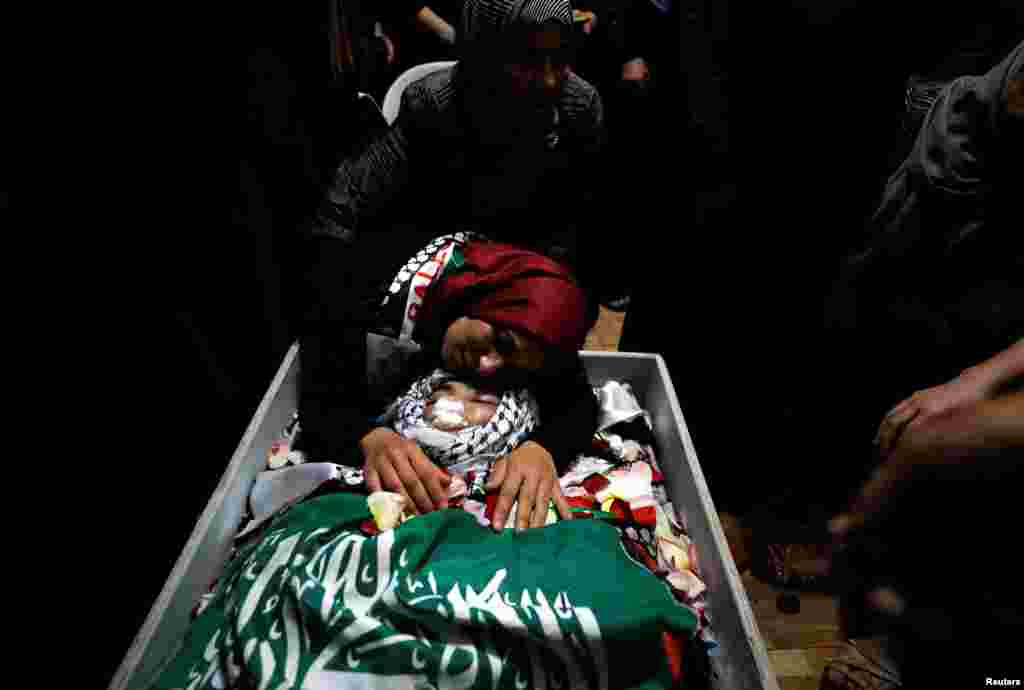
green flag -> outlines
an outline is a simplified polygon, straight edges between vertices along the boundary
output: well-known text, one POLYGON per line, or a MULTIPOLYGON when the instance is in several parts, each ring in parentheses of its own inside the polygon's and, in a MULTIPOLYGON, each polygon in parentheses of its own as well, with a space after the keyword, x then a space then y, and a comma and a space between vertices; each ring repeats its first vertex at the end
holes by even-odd
POLYGON ((671 676, 661 643, 663 630, 690 637, 696 622, 692 614, 674 601, 665 583, 624 554, 616 529, 598 520, 563 521, 538 530, 496 532, 479 526, 473 516, 461 510, 444 510, 417 517, 395 529, 370 538, 357 525, 370 516, 364 495, 341 493, 306 501, 281 515, 262 538, 238 552, 219 581, 211 603, 194 622, 181 649, 154 688, 352 688, 466 690, 586 688, 616 690, 671 687, 671 676))

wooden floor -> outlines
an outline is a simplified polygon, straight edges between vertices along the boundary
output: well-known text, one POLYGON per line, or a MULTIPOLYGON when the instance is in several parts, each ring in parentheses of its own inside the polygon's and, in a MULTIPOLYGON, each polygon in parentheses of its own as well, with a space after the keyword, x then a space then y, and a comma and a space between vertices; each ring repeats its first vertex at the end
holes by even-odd
MULTIPOLYGON (((826 663, 835 652, 842 639, 837 620, 837 606, 834 598, 819 594, 801 594, 801 610, 795 614, 782 614, 777 607, 778 589, 757 579, 748 572, 743 572, 743 580, 760 631, 768 651, 769 658, 777 676, 781 690, 817 690, 826 663)), ((617 351, 624 315, 602 308, 599 320, 589 335, 584 346, 586 350, 617 351)))

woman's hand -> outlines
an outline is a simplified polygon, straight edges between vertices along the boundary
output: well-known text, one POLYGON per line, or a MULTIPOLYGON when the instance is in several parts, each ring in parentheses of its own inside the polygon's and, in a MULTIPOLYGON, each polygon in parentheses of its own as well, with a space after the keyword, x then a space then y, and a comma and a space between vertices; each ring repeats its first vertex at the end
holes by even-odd
POLYGON ((496 461, 490 473, 486 487, 490 490, 500 487, 500 495, 494 511, 493 525, 498 532, 504 529, 506 520, 513 504, 518 499, 516 530, 541 527, 545 525, 550 500, 554 500, 558 512, 562 519, 572 519, 570 508, 562 493, 552 456, 539 444, 528 441, 508 455, 496 461))
POLYGON ((364 470, 367 487, 371 492, 385 490, 399 493, 404 496, 410 509, 417 513, 425 513, 448 507, 447 489, 452 479, 446 472, 435 465, 422 451, 414 441, 407 439, 390 429, 380 427, 367 434, 359 443, 365 459, 364 470))
POLYGON ((936 419, 956 413, 991 396, 995 388, 989 378, 968 368, 955 379, 941 385, 918 391, 895 406, 883 419, 876 434, 875 443, 879 448, 881 454, 884 458, 892 451, 906 429, 911 425, 924 425, 936 419))

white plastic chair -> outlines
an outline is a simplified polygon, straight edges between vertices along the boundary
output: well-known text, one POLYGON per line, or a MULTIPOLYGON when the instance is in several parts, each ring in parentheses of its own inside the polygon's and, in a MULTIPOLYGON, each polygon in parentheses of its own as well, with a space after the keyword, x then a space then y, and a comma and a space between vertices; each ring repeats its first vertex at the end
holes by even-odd
POLYGON ((446 69, 456 64, 456 61, 438 61, 436 62, 424 63, 410 68, 401 74, 389 88, 385 96, 382 109, 383 114, 389 125, 393 124, 398 115, 402 94, 408 85, 432 73, 446 69))
POLYGON ((371 94, 363 92, 357 92, 356 97, 358 101, 365 101, 372 105, 373 109, 375 110, 383 116, 380 105, 376 101, 371 94))

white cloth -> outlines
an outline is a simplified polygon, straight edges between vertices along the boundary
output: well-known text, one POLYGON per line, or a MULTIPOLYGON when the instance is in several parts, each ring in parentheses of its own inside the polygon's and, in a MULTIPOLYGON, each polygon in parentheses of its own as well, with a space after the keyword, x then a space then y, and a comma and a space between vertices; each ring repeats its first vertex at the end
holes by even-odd
POLYGON ((311 494, 329 480, 339 480, 356 487, 364 482, 363 470, 329 463, 307 463, 287 468, 262 472, 257 477, 249 497, 250 509, 253 519, 235 538, 241 538, 255 530, 268 519, 287 506, 294 504, 311 494))

